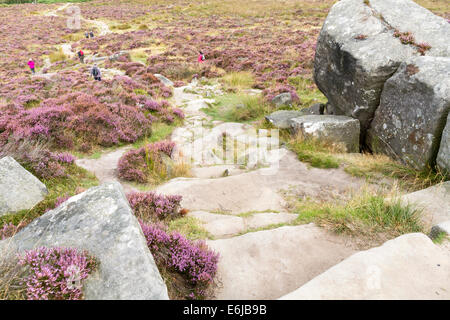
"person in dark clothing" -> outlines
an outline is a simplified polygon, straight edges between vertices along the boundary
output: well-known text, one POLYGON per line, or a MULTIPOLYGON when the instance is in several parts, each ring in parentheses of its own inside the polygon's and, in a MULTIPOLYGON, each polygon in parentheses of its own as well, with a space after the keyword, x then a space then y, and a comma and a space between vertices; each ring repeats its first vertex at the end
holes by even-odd
POLYGON ((86 36, 84 37, 89 38, 89 34, 86 30, 85 35, 86 36))
POLYGON ((81 63, 84 63, 84 52, 81 50, 78 51, 78 56, 80 60, 81 63))
POLYGON ((91 30, 89 34, 90 38, 93 38, 94 36, 94 34, 92 30, 91 30))
POLYGON ((101 81, 101 72, 97 65, 95 63, 93 67, 91 70, 91 74, 94 78, 94 80, 101 81))

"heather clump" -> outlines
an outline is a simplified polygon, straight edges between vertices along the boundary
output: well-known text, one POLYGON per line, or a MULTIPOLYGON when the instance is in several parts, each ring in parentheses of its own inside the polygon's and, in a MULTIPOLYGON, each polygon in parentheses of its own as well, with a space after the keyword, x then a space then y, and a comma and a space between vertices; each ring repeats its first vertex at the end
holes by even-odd
POLYGON ((202 299, 211 298, 211 293, 215 283, 214 279, 217 272, 217 266, 219 255, 208 248, 204 241, 192 242, 177 232, 168 232, 166 227, 161 224, 146 224, 141 221, 141 227, 147 242, 149 248, 162 275, 166 280, 168 287, 169 295, 171 299, 202 299))
POLYGON ((180 216, 180 204, 182 197, 178 195, 159 195, 153 192, 133 192, 128 194, 127 193, 127 198, 134 213, 139 219, 146 222, 173 219, 180 216))
POLYGON ((23 224, 15 225, 11 223, 7 223, 0 227, 0 240, 4 240, 10 237, 11 237, 19 231, 23 226, 23 224))
POLYGON ((48 147, 47 143, 40 141, 33 141, 29 139, 24 139, 22 140, 12 136, 4 145, 0 145, 0 158, 7 156, 11 156, 22 165, 34 173, 39 178, 46 179, 66 177, 67 175, 67 168, 74 163, 75 158, 70 154, 66 152, 60 153, 51 152, 48 147))
POLYGON ((154 182, 160 181, 170 176, 171 162, 170 157, 175 146, 175 143, 168 141, 161 141, 159 142, 151 143, 141 148, 129 151, 120 158, 118 164, 118 173, 120 178, 129 181, 133 181, 141 183, 154 182))
POLYGON ((51 248, 41 247, 33 250, 26 251, 24 255, 19 258, 19 264, 26 269, 26 276, 24 276, 24 284, 26 288, 26 298, 29 300, 79 300, 83 298, 82 283, 96 268, 98 264, 94 257, 90 256, 88 252, 70 248, 60 248, 62 247, 51 248))
POLYGON ((291 94, 291 98, 294 103, 299 104, 300 104, 300 99, 294 87, 290 85, 286 84, 287 85, 279 85, 263 90, 263 95, 265 99, 269 102, 275 97, 280 94, 283 93, 287 92, 291 94))

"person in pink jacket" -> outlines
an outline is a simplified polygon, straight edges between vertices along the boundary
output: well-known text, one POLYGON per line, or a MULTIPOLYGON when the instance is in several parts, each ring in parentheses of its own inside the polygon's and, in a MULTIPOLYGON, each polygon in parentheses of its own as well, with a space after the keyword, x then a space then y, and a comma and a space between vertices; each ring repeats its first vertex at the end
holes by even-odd
POLYGON ((30 58, 28 62, 28 65, 32 73, 35 74, 35 62, 30 58))
POLYGON ((202 51, 199 51, 198 60, 199 63, 203 63, 205 61, 205 57, 202 51))

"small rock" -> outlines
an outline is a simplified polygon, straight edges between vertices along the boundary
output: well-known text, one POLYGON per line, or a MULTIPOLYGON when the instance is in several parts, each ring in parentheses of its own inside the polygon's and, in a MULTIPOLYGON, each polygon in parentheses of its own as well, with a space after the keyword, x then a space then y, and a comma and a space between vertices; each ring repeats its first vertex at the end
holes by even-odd
POLYGON ((274 112, 264 118, 274 126, 280 129, 287 129, 290 127, 289 122, 292 119, 303 115, 305 114, 301 111, 281 110, 274 112))
POLYGON ((291 105, 293 101, 292 102, 292 98, 291 93, 287 92, 284 92, 274 97, 271 101, 276 107, 287 106, 291 105))
POLYGON ((438 236, 439 234, 444 233, 447 235, 450 235, 450 220, 448 221, 446 221, 432 227, 430 234, 430 238, 434 239, 434 238, 438 236))
POLYGON ((290 128, 293 133, 300 133, 305 138, 313 138, 333 144, 342 146, 345 152, 358 152, 359 150, 360 125, 358 120, 346 116, 324 115, 308 115, 299 117, 290 120, 290 128))
POLYGON ((0 216, 10 213, 13 213, 21 210, 30 209, 45 198, 48 192, 46 186, 11 157, 8 156, 0 159, 0 216))
POLYGON ((154 76, 158 78, 164 85, 169 86, 173 86, 174 84, 173 82, 164 76, 160 74, 154 74, 154 76))
POLYGON ((304 115, 323 115, 325 110, 325 104, 320 103, 316 103, 309 107, 301 110, 304 115))

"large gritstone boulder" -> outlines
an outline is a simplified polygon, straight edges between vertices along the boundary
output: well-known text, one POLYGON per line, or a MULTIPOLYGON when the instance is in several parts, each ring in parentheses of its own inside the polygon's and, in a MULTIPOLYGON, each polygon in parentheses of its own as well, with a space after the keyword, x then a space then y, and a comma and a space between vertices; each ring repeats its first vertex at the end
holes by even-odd
POLYGON ((448 113, 450 109, 450 58, 438 57, 417 57, 402 63, 397 72, 385 83, 381 98, 380 105, 376 112, 369 131, 367 142, 374 152, 386 154, 404 163, 417 169, 423 169, 434 164, 441 141, 441 135, 446 122, 448 113))
POLYGON ((443 131, 438 154, 437 159, 437 166, 443 171, 449 174, 450 174, 450 113, 449 113, 444 131, 443 131))
POLYGON ((315 54, 314 76, 316 84, 329 100, 335 114, 351 116, 360 120, 363 136, 369 126, 378 105, 384 82, 393 75, 400 64, 408 58, 422 54, 434 56, 450 56, 450 24, 444 19, 433 14, 429 11, 410 0, 341 0, 332 7, 320 33, 315 54), (419 45, 426 42, 432 48, 421 53, 419 45))
POLYGON ((418 233, 404 235, 389 241, 381 246, 357 253, 346 259, 310 281, 295 291, 280 298, 290 300, 313 299, 403 299, 439 299, 446 300, 450 299, 450 252, 434 244, 426 235, 418 233))
POLYGON ((299 117, 290 120, 291 131, 295 134, 300 134, 304 138, 309 139, 311 138, 337 146, 341 146, 344 152, 358 152, 359 150, 360 124, 358 120, 350 117, 330 115, 307 115, 299 117))
POLYGON ((86 250, 100 261, 98 270, 87 279, 84 285, 84 295, 86 299, 110 299, 114 300, 129 299, 146 299, 153 300, 168 299, 167 289, 155 263, 139 224, 130 207, 121 186, 117 181, 92 188, 69 199, 55 209, 48 212, 34 221, 13 237, 0 242, 0 253, 7 249, 11 253, 20 252, 38 247, 71 247, 86 250))
POLYGON ((13 213, 21 210, 30 209, 43 200, 48 192, 46 186, 11 157, 8 156, 0 159, 0 216, 4 215, 8 213, 13 213))

